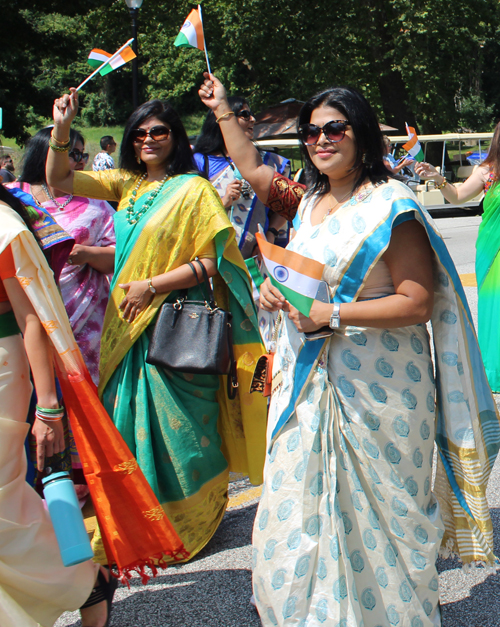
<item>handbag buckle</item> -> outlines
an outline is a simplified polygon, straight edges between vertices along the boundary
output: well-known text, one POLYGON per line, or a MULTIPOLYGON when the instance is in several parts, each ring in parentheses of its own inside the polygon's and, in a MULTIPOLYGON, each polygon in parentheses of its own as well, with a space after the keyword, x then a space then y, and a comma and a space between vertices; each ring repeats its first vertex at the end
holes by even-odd
POLYGON ((208 311, 208 312, 212 314, 218 310, 219 310, 219 306, 218 308, 217 306, 213 308, 211 307, 209 302, 207 301, 205 301, 205 307, 208 311))
POLYGON ((178 311, 182 309, 183 307, 184 298, 180 299, 177 299, 176 303, 173 304, 173 308, 178 311))

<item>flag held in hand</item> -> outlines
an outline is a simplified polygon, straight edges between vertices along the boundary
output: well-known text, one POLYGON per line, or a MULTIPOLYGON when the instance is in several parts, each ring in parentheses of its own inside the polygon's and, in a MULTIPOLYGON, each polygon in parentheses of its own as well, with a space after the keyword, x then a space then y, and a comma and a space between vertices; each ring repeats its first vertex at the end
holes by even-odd
POLYGON ((103 76, 116 69, 117 69, 136 57, 136 56, 131 47, 129 45, 117 55, 113 55, 101 49, 93 49, 90 53, 88 59, 88 63, 95 69, 99 68, 103 63, 108 62, 99 70, 99 74, 103 76))
POLYGON ((321 282, 324 264, 291 251, 269 243, 261 233, 256 233, 256 238, 260 251, 269 274, 270 282, 281 292, 288 302, 304 315, 309 316, 311 308, 321 282))
POLYGON ((424 159, 424 154, 420 143, 417 136, 414 127, 409 127, 406 123, 406 130, 408 135, 409 141, 402 146, 405 151, 412 157, 417 161, 422 162, 424 159))
POLYGON ((204 36, 202 20, 200 16, 199 9, 193 9, 184 23, 174 43, 175 46, 180 47, 192 47, 204 51, 205 47, 204 42, 204 36))

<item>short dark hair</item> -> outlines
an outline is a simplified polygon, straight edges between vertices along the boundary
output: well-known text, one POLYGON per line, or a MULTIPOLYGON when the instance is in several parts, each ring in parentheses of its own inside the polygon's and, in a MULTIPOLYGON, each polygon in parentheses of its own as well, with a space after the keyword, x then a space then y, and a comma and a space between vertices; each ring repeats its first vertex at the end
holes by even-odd
MULTIPOLYGON (((221 152, 225 149, 225 145, 223 136, 219 126, 216 122, 215 114, 210 110, 206 116, 200 134, 197 139, 194 151, 204 154, 212 154, 221 152)), ((237 114, 245 105, 248 106, 247 100, 239 96, 229 96, 228 102, 233 112, 237 114)))
MULTIPOLYGON (((312 112, 319 107, 326 106, 334 108, 341 112, 348 120, 353 130, 356 142, 356 156, 352 171, 359 169, 360 173, 354 185, 355 192, 367 177, 374 183, 385 181, 394 176, 385 166, 383 157, 385 153, 382 135, 375 112, 361 93, 350 87, 341 86, 327 89, 314 96, 303 105, 297 121, 297 127, 310 122, 312 112)), ((312 162, 306 147, 302 144, 302 150, 305 156, 306 168, 306 178, 310 194, 316 193, 324 194, 330 191, 330 184, 327 175, 320 172, 312 162)))
POLYGON ((148 119, 154 117, 169 125, 175 143, 174 147, 173 156, 168 168, 168 174, 172 175, 189 173, 197 171, 194 162, 191 147, 184 127, 180 117, 169 103, 156 99, 139 106, 131 115, 126 124, 120 151, 120 168, 133 173, 144 173, 148 170, 143 162, 137 163, 134 147, 131 136, 131 132, 148 119))
POLYGON ((113 143, 114 143, 114 139, 112 136, 106 135, 108 136, 103 136, 100 140, 100 146, 102 150, 106 150, 109 145, 113 143))
MULTIPOLYGON (((47 155, 49 148, 49 141, 53 127, 47 127, 37 132, 28 142, 26 151, 22 161, 22 173, 18 180, 30 184, 35 184, 46 183, 45 164, 47 155)), ((70 152, 74 147, 79 140, 84 146, 85 142, 83 135, 78 131, 74 129, 70 129, 70 152)))
POLYGON ((8 159, 12 159, 11 155, 10 154, 6 154, 1 156, 0 157, 0 163, 2 166, 4 162, 8 159))

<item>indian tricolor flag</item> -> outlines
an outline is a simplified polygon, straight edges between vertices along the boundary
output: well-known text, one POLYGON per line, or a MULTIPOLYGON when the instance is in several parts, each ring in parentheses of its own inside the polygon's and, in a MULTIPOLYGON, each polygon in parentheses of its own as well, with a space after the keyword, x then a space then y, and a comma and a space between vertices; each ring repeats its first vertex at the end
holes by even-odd
POLYGON ((183 25, 174 43, 175 46, 180 47, 190 47, 197 48, 203 51, 204 49, 204 37, 202 20, 200 14, 200 7, 197 9, 193 9, 188 16, 183 25))
POLYGON ((305 316, 309 316, 311 308, 321 282, 324 264, 305 257, 297 253, 269 243, 261 233, 256 233, 257 242, 272 284, 277 287, 286 299, 305 316))
POLYGON ((424 159, 424 154, 420 143, 417 136, 414 127, 409 127, 406 123, 406 130, 408 135, 409 141, 402 146, 405 151, 412 157, 417 161, 422 162, 424 159))
POLYGON ((105 62, 109 61, 110 62, 103 66, 99 73, 103 76, 116 69, 117 69, 136 57, 136 56, 131 47, 129 45, 117 55, 113 55, 101 49, 93 49, 90 53, 88 59, 88 63, 95 69, 99 68, 105 62))

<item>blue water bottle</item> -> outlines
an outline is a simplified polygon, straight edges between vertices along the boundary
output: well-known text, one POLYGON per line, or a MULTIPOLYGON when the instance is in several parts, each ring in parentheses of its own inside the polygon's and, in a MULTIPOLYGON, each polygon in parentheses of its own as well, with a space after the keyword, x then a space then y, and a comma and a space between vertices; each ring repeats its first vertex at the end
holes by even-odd
POLYGON ((58 472, 47 476, 42 479, 44 495, 55 532, 64 566, 71 566, 88 560, 93 557, 93 553, 85 526, 73 483, 69 476, 68 472, 58 472))

